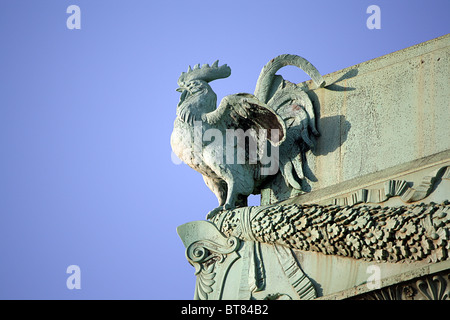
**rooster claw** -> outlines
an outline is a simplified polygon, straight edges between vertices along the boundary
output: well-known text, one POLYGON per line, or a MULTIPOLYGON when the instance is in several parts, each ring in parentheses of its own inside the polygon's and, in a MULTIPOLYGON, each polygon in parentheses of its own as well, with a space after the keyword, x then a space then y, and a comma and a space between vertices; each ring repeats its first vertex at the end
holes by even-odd
POLYGON ((213 218, 218 214, 225 210, 223 206, 220 206, 212 210, 207 214, 206 219, 210 220, 211 219, 213 218))
POLYGON ((211 219, 215 217, 216 215, 221 213, 224 211, 226 211, 234 209, 234 206, 230 204, 226 203, 224 206, 220 206, 212 210, 207 214, 206 219, 210 220, 211 219))
POLYGON ((235 209, 233 208, 235 207, 230 204, 227 203, 223 206, 224 210, 230 210, 235 209))

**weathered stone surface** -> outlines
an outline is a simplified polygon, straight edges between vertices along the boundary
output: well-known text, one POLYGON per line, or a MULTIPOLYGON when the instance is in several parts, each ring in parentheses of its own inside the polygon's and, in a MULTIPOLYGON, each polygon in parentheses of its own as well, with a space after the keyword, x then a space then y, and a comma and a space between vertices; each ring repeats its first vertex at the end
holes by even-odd
MULTIPOLYGON (((317 127, 321 135, 318 139, 314 150, 306 153, 307 167, 303 187, 304 191, 317 191, 347 181, 440 153, 450 149, 450 108, 449 104, 450 98, 450 34, 323 76, 326 87, 316 89, 311 82, 302 83, 318 113, 317 127)), ((262 190, 262 204, 268 204, 294 196, 300 192, 286 187, 279 178, 271 185, 262 190)))

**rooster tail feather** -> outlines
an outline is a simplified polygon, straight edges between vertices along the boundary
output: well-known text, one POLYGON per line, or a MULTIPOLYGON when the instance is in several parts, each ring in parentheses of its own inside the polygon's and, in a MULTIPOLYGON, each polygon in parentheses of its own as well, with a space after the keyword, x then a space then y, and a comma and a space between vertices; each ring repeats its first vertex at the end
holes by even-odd
POLYGON ((283 54, 273 59, 266 64, 261 71, 260 75, 257 82, 254 94, 260 101, 267 103, 269 99, 269 94, 275 77, 275 73, 280 69, 285 66, 289 66, 289 65, 298 67, 310 76, 318 88, 325 86, 325 82, 317 69, 308 61, 302 57, 295 55, 287 54, 283 54))
POLYGON ((296 148, 291 146, 287 152, 284 152, 284 150, 280 150, 280 171, 286 183, 286 185, 298 190, 301 190, 301 180, 305 178, 303 167, 303 155, 300 150, 296 150, 296 148))
POLYGON ((288 161, 283 164, 282 163, 281 172, 287 185, 299 190, 301 190, 302 189, 300 183, 295 179, 293 169, 294 171, 294 168, 293 164, 289 159, 288 161))
POLYGON ((292 164, 296 174, 297 175, 299 179, 304 179, 304 177, 302 161, 298 159, 302 155, 299 155, 293 159, 290 160, 290 161, 292 164))

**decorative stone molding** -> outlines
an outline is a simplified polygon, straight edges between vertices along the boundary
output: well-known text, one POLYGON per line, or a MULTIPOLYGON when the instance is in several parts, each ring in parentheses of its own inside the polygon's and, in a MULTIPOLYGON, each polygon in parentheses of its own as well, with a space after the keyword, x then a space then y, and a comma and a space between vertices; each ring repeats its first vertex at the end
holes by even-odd
POLYGON ((186 247, 186 256, 190 264, 194 266, 197 278, 194 300, 210 300, 223 299, 223 294, 225 282, 235 281, 237 290, 235 298, 242 300, 260 299, 271 300, 287 300, 296 299, 307 300, 316 298, 317 294, 314 285, 301 269, 291 249, 280 245, 267 246, 263 255, 261 248, 261 243, 250 240, 243 241, 234 236, 224 237, 211 222, 204 221, 194 221, 178 227, 178 232, 186 247), (267 285, 268 278, 265 270, 270 264, 271 270, 275 268, 285 281, 284 285, 267 285), (241 262, 239 267, 234 267, 239 259, 241 262), (232 269, 234 269, 233 277, 229 275, 232 269))
POLYGON ((227 272, 231 266, 240 256, 237 252, 240 247, 240 240, 234 237, 225 238, 211 223, 204 221, 198 221, 194 223, 189 223, 181 226, 177 229, 186 247, 186 257, 190 264, 194 266, 197 278, 194 299, 199 300, 206 300, 210 299, 214 300, 221 299, 223 285, 227 272))
POLYGON ((404 262, 409 261, 421 261, 436 262, 446 260, 448 256, 449 240, 450 205, 448 201, 441 204, 420 204, 400 207, 345 206, 296 205, 253 207, 238 209, 224 213, 212 220, 226 236, 233 236, 243 240, 255 240, 264 243, 281 245, 294 249, 319 252, 329 255, 336 255, 371 261, 404 262))
POLYGON ((330 204, 339 205, 351 205, 361 203, 380 203, 385 201, 392 197, 399 197, 403 202, 408 203, 420 201, 429 195, 433 188, 436 180, 439 177, 446 180, 450 180, 450 166, 445 166, 423 177, 421 183, 416 187, 411 187, 409 182, 405 180, 389 180, 385 182, 382 189, 366 189, 364 188, 354 192, 347 196, 343 197, 335 198, 330 201, 330 204))
POLYGON ((413 280, 400 283, 353 297, 350 297, 351 300, 450 300, 450 274, 448 270, 445 271, 424 276, 413 280))
POLYGON ((277 257, 282 267, 284 272, 288 278, 290 283, 297 293, 300 300, 308 300, 316 298, 317 294, 315 288, 310 279, 306 276, 298 265, 291 251, 287 248, 283 246, 274 245, 277 257))

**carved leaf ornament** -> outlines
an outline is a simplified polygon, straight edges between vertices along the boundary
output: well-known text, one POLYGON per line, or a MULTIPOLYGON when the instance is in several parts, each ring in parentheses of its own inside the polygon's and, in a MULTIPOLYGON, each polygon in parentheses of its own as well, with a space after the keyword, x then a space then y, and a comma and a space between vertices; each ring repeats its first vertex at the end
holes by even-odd
POLYGON ((423 204, 395 207, 368 206, 308 205, 294 205, 255 207, 250 210, 236 209, 223 214, 222 218, 213 220, 226 236, 235 236, 241 239, 252 239, 264 243, 284 245, 293 249, 312 251, 373 261, 386 261, 393 262, 418 261, 425 260, 431 262, 436 262, 446 260, 448 256, 449 244, 449 225, 450 207, 449 202, 441 204, 423 204), (250 231, 244 232, 241 226, 244 214, 251 215, 250 220, 251 226, 250 231))

